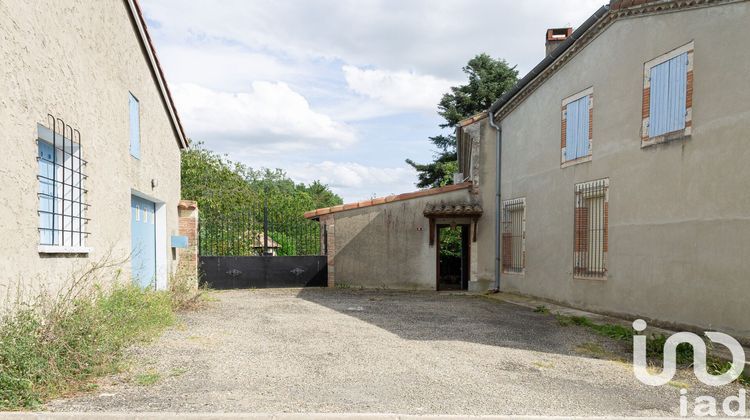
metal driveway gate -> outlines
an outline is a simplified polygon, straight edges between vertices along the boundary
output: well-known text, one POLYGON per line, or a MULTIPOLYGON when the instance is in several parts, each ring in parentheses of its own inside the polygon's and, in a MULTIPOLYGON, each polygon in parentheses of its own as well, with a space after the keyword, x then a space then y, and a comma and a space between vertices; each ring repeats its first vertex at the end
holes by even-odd
POLYGON ((317 222, 304 219, 302 210, 286 207, 280 204, 275 208, 270 208, 267 202, 262 205, 251 207, 230 213, 205 213, 201 216, 199 235, 199 263, 202 283, 216 289, 293 287, 325 287, 327 283, 327 268, 326 257, 321 250, 320 226, 317 222))

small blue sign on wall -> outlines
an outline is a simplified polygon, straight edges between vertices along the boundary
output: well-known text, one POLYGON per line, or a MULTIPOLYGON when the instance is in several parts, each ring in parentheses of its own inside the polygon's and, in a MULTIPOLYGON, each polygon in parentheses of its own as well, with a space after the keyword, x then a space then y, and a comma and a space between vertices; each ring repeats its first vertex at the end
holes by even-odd
POLYGON ((187 236, 176 235, 172 235, 171 238, 171 246, 174 248, 187 248, 188 246, 188 240, 187 236))

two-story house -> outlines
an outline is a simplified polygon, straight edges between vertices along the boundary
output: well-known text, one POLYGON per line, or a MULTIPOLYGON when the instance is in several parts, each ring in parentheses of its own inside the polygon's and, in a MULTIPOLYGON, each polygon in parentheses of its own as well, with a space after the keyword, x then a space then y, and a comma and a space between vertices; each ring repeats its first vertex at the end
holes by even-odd
POLYGON ((750 195, 750 84, 746 78, 750 69, 750 3, 744 1, 614 0, 594 13, 579 29, 548 31, 549 54, 507 94, 497 100, 488 112, 466 121, 458 130, 460 171, 474 182, 486 215, 479 219, 477 245, 471 257, 479 259, 471 280, 478 288, 518 292, 597 311, 639 317, 695 327, 720 329, 746 337, 750 336, 747 302, 750 295, 750 195))

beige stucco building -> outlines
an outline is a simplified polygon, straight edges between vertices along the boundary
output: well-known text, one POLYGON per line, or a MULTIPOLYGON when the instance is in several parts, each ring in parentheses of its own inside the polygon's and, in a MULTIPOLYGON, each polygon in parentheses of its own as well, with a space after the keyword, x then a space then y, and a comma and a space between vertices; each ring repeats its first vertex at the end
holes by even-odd
POLYGON ((723 330, 739 337, 750 337, 747 301, 750 296, 750 190, 749 140, 750 126, 750 47, 750 2, 710 0, 696 1, 670 0, 642 1, 614 0, 597 11, 575 31, 564 28, 547 31, 547 57, 488 111, 463 121, 457 131, 460 178, 467 181, 459 190, 431 190, 420 196, 406 195, 312 211, 306 216, 320 219, 326 228, 330 285, 341 282, 351 286, 438 289, 435 260, 439 251, 431 239, 440 224, 463 223, 472 231, 465 250, 467 282, 462 288, 479 291, 493 289, 524 294, 585 309, 690 328, 723 330), (435 206, 465 203, 483 210, 480 216, 455 215, 433 220, 428 213, 435 206))
POLYGON ((511 91, 493 105, 487 117, 481 115, 460 127, 461 170, 479 183, 479 198, 488 214, 499 214, 502 226, 488 216, 479 220, 477 281, 485 283, 495 279, 496 265, 500 266, 500 289, 540 297, 587 309, 694 327, 718 329, 746 337, 750 336, 747 302, 750 292, 750 192, 749 187, 750 84, 746 80, 750 65, 750 51, 746 41, 750 35, 750 3, 743 1, 615 1, 599 10, 511 91), (501 147, 499 203, 497 185, 498 143, 501 147))
POLYGON ((0 53, 3 76, 0 80, 0 143, 6 152, 0 186, 4 199, 0 211, 0 273, 0 298, 13 299, 20 293, 28 296, 42 287, 53 292, 66 283, 74 272, 111 254, 113 260, 131 257, 120 269, 123 282, 134 277, 140 284, 164 288, 176 266, 177 256, 170 238, 178 233, 178 204, 180 197, 180 150, 188 145, 138 6, 133 0, 29 2, 18 0, 0 1, 0 53))

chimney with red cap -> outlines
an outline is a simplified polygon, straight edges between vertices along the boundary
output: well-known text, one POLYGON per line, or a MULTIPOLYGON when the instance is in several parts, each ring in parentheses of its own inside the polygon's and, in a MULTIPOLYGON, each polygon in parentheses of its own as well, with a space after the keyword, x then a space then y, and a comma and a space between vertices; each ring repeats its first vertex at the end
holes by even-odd
POLYGON ((546 35, 546 55, 550 55, 550 54, 555 48, 569 37, 573 33, 573 28, 569 27, 564 28, 552 28, 547 30, 546 35))

